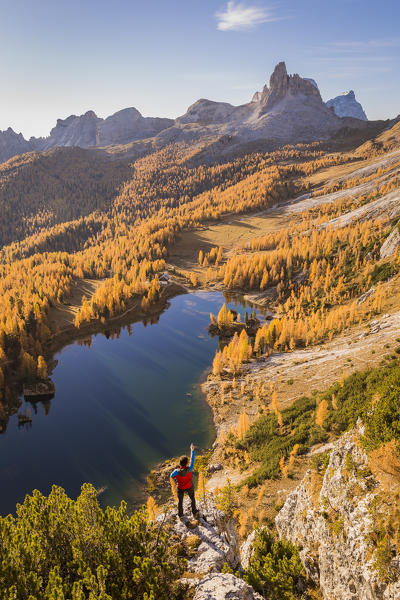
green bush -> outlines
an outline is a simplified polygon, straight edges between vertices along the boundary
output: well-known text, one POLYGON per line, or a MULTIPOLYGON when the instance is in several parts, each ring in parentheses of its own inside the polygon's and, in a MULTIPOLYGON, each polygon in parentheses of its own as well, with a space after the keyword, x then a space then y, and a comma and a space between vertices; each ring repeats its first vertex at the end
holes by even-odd
POLYGON ((48 497, 35 490, 31 496, 26 496, 24 503, 17 506, 16 516, 9 515, 0 519, 0 581, 1 599, 8 600, 129 600, 135 599, 150 600, 169 600, 177 597, 176 582, 183 570, 183 560, 178 558, 167 533, 158 525, 149 522, 144 509, 128 515, 124 501, 118 508, 107 508, 104 512, 99 506, 95 487, 85 483, 76 501, 69 498, 61 487, 54 486, 48 497))
POLYGON ((303 567, 300 560, 298 548, 286 540, 275 540, 274 536, 266 529, 261 529, 257 533, 249 566, 243 573, 243 578, 258 592, 270 600, 293 600, 299 596, 298 590, 305 588, 305 576, 303 567))
POLYGON ((330 451, 322 453, 316 454, 312 457, 311 461, 311 465, 314 470, 322 474, 324 474, 325 473, 329 463, 330 455, 330 451))
POLYGON ((393 276, 397 272, 397 268, 391 262, 387 262, 382 264, 376 264, 373 269, 370 276, 371 278, 371 284, 374 285, 379 282, 385 281, 393 276))
POLYGON ((252 460, 261 463, 260 467, 244 482, 251 487, 257 485, 267 478, 277 478, 280 473, 280 460, 282 456, 288 457, 295 444, 299 444, 298 454, 304 453, 310 446, 327 440, 328 436, 325 430, 315 424, 314 414, 316 407, 316 398, 300 398, 289 407, 282 411, 283 431, 279 426, 277 416, 273 413, 265 415, 256 420, 242 441, 237 442, 237 447, 248 451, 252 460))
POLYGON ((393 367, 389 367, 382 369, 384 376, 377 386, 377 393, 379 397, 372 398, 371 407, 365 414, 364 419, 366 425, 364 442, 366 447, 370 449, 376 448, 383 444, 392 440, 400 440, 400 366, 393 367))

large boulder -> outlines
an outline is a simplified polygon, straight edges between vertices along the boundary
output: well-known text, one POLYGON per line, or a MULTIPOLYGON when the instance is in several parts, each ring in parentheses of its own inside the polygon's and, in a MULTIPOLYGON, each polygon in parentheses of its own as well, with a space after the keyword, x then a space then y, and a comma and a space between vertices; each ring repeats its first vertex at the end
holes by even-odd
POLYGON ((231 574, 218 573, 208 575, 201 580, 196 587, 193 600, 262 600, 262 596, 257 593, 253 588, 242 580, 231 574))

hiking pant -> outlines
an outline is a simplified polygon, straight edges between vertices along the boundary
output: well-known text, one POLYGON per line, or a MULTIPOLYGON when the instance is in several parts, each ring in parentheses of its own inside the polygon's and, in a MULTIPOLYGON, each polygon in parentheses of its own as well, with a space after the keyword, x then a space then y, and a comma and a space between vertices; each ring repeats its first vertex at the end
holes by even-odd
POLYGON ((197 512, 195 497, 195 494, 193 486, 189 487, 191 488, 185 489, 179 489, 178 487, 178 513, 179 517, 183 516, 183 500, 185 492, 187 493, 191 501, 191 509, 194 516, 197 512))

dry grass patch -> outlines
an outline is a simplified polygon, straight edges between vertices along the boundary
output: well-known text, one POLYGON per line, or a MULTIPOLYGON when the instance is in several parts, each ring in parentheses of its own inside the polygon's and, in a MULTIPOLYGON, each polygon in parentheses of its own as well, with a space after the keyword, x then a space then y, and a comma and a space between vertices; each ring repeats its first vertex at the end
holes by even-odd
POLYGON ((89 300, 93 295, 103 280, 87 279, 82 280, 78 280, 72 289, 70 297, 63 303, 51 308, 49 315, 49 321, 51 326, 51 330, 53 331, 73 325, 75 316, 79 309, 81 308, 83 295, 89 300))

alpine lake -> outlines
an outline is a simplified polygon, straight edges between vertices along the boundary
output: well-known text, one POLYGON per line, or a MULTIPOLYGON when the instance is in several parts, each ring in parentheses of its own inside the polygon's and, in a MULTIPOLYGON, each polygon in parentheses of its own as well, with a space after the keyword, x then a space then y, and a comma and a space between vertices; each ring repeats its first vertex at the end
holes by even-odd
MULTIPOLYGON (((226 300, 220 292, 198 292, 178 296, 169 301, 167 307, 152 323, 137 322, 77 341, 63 348, 55 357, 58 362, 51 376, 56 388, 52 400, 29 402, 23 399, 19 413, 31 414, 32 422, 21 426, 16 415, 11 416, 6 431, 0 434, 0 475, 3 490, 0 496, 0 515, 14 513, 16 504, 35 488, 48 495, 53 484, 62 486, 71 497, 76 498, 83 482, 90 482, 100 491, 99 498, 102 506, 118 504, 124 498, 132 508, 142 501, 145 478, 150 469, 165 459, 188 452, 191 441, 204 450, 213 443, 215 436, 212 414, 201 391, 200 383, 209 371, 218 343, 218 338, 209 336, 210 311, 216 315, 226 300)), ((253 311, 242 301, 231 301, 226 304, 240 313, 243 321, 245 311, 253 311)))

